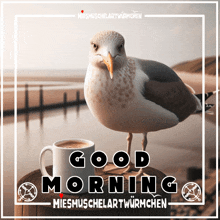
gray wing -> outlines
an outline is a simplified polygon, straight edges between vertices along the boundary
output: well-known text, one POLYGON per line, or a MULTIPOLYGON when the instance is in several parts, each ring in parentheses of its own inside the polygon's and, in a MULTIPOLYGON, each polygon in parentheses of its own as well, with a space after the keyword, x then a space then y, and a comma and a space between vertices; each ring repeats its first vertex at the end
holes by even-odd
POLYGON ((155 61, 141 60, 136 60, 140 65, 141 70, 146 74, 147 74, 150 80, 148 82, 144 82, 143 88, 141 92, 145 99, 152 101, 155 103, 172 112, 179 118, 179 121, 183 121, 196 110, 196 106, 197 106, 195 98, 189 91, 188 89, 182 81, 172 69, 165 65, 161 63, 155 61))
POLYGON ((157 62, 158 61, 146 60, 139 59, 137 60, 143 72, 147 74, 150 79, 150 80, 154 80, 158 82, 174 82, 181 81, 181 80, 175 72, 169 67, 164 64, 157 62))

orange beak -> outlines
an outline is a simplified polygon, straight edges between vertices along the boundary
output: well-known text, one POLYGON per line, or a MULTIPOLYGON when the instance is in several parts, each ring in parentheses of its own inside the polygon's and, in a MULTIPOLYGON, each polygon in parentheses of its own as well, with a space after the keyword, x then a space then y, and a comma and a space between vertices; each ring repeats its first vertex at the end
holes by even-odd
POLYGON ((103 61, 107 67, 108 70, 110 74, 110 77, 112 80, 113 76, 113 59, 110 53, 110 51, 107 56, 108 57, 104 57, 103 55, 103 61))

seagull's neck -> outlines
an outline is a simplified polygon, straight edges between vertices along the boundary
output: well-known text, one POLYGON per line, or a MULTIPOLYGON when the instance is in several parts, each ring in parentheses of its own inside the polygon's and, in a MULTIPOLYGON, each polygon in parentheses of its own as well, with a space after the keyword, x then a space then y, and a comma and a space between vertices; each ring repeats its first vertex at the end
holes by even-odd
POLYGON ((125 78, 128 80, 130 80, 134 79, 135 75, 135 71, 136 67, 135 66, 135 62, 132 58, 128 57, 127 58, 127 62, 122 67, 115 70, 114 69, 113 75, 113 79, 110 78, 110 74, 106 67, 106 69, 98 68, 98 67, 93 65, 90 63, 87 70, 86 81, 90 81, 90 80, 94 82, 97 80, 103 82, 108 82, 112 84, 121 83, 119 82, 125 78))
POLYGON ((129 78, 134 78, 135 74, 135 68, 136 70, 135 63, 135 62, 132 58, 128 57, 127 56, 127 61, 125 65, 121 68, 120 67, 119 72, 123 75, 127 76, 129 78))
POLYGON ((133 78, 135 75, 135 61, 131 58, 128 57, 125 64, 121 67, 116 69, 115 71, 114 69, 113 76, 114 74, 113 79, 116 78, 114 79, 125 78, 133 78))

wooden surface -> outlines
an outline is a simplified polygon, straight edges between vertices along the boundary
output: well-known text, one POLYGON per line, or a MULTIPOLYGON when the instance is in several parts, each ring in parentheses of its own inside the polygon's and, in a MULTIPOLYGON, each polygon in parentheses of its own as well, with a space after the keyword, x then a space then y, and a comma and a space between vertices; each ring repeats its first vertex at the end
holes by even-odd
MULTIPOLYGON (((54 193, 51 191, 48 193, 41 194, 41 174, 40 170, 35 170, 22 178, 18 183, 18 187, 25 182, 31 182, 37 187, 38 191, 38 195, 33 202, 51 202, 52 205, 21 205, 15 206, 15 216, 170 216, 170 210, 169 205, 167 209, 162 208, 158 209, 154 208, 117 208, 86 208, 88 209, 80 208, 67 208, 63 209, 61 208, 57 209, 52 207, 53 205, 53 199, 60 199, 59 193, 54 193)), ((62 199, 106 199, 123 199, 128 200, 132 198, 139 199, 154 199, 152 195, 148 194, 141 193, 141 182, 137 183, 136 193, 134 194, 128 193, 128 182, 125 178, 124 183, 124 193, 120 194, 108 194, 108 177, 109 175, 103 172, 103 169, 96 169, 95 175, 102 176, 104 180, 104 184, 103 188, 104 192, 103 194, 90 194, 86 193, 73 195, 74 194, 64 194, 62 199)), ((155 198, 167 198, 167 202, 171 202, 171 195, 164 193, 161 189, 161 180, 166 176, 161 172, 151 167, 147 167, 144 171, 148 174, 157 176, 157 194, 162 195, 155 198)), ((48 166, 47 170, 49 174, 52 174, 52 166, 48 166)))

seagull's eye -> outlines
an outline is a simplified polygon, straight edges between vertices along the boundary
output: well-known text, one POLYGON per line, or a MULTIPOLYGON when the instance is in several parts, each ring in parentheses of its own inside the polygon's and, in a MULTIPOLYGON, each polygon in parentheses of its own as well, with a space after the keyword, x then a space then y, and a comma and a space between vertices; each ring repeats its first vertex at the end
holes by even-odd
POLYGON ((98 45, 94 43, 93 42, 93 47, 97 52, 98 48, 98 45))
POLYGON ((123 47, 123 44, 122 44, 118 46, 118 50, 121 51, 123 47))

